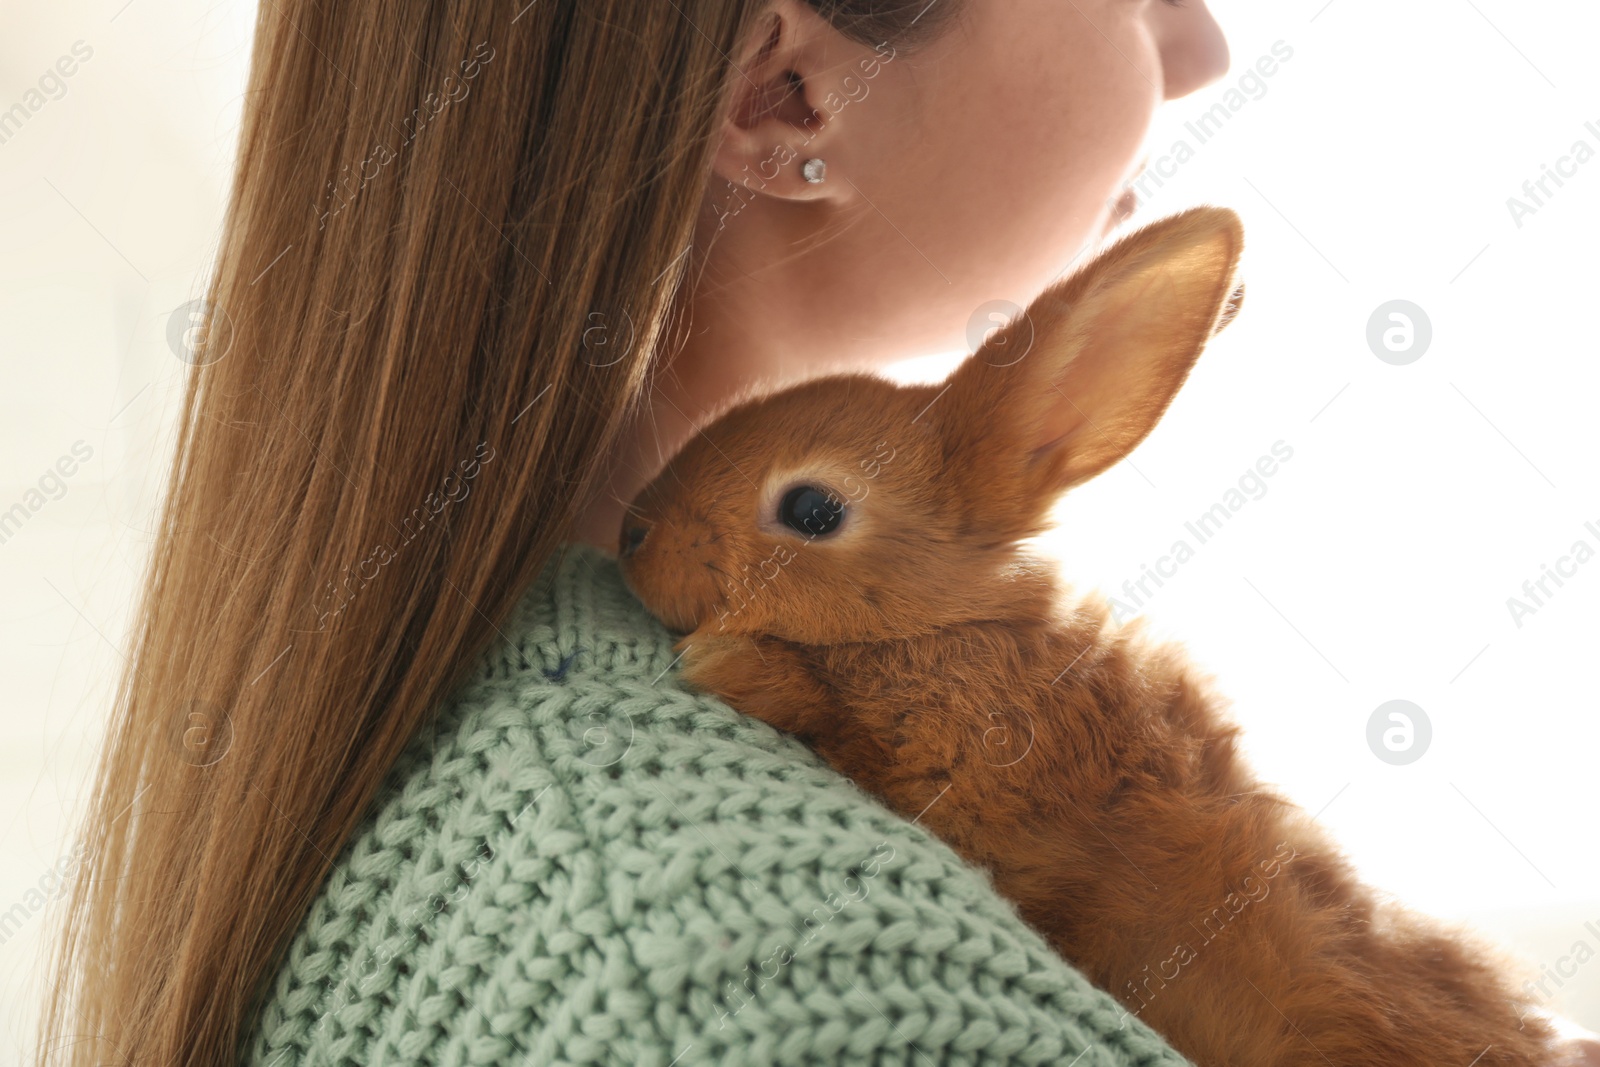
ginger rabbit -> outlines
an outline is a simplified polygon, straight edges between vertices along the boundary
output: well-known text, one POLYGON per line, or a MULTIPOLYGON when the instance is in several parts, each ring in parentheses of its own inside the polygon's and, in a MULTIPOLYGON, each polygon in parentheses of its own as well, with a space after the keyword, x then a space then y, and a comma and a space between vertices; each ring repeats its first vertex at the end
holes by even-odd
POLYGON ((685 681, 804 741, 842 773, 991 873, 995 886, 1060 953, 1202 1067, 1525 1065, 1557 1063, 1552 1030, 1483 949, 1378 897, 1303 812, 1259 783, 1243 761, 1221 702, 1175 647, 1147 645, 1130 628, 1113 626, 1103 600, 1069 603, 1056 573, 1018 542, 1044 531, 1060 494, 1109 468, 1146 438, 1209 340, 1237 312, 1242 229, 1232 211, 1199 207, 1142 229, 1045 293, 940 385, 902 386, 868 374, 839 374, 734 405, 696 436, 632 503, 618 552, 625 579, 646 607, 678 633, 685 681))

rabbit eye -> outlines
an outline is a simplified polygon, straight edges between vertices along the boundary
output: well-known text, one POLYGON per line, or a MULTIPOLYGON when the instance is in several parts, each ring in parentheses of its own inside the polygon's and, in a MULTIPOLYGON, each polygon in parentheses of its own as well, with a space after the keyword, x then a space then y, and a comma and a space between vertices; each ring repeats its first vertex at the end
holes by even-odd
POLYGON ((833 532, 841 523, 844 507, 843 501, 810 485, 802 485, 789 490, 780 501, 778 508, 778 520, 797 532, 811 536, 825 535, 833 532))

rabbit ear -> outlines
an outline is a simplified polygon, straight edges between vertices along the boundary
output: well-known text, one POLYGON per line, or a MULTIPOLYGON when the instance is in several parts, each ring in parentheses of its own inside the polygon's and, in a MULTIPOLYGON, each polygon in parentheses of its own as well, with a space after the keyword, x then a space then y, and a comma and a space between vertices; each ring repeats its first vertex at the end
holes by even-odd
POLYGON ((1100 473, 1131 452, 1150 432, 1186 378, 1208 339, 1231 321, 1243 296, 1236 274, 1244 237, 1238 217, 1228 209, 1202 207, 1159 221, 1123 239, 1074 276, 1048 290, 953 373, 941 421, 948 435, 946 450, 996 477, 1003 470, 1017 471, 1024 483, 1006 489, 1049 498, 1100 473))

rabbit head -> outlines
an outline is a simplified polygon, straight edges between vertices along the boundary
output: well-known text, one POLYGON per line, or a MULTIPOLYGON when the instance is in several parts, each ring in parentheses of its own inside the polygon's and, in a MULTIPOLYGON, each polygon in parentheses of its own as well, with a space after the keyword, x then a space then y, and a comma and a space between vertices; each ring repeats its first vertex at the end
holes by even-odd
POLYGON ((966 620, 1007 618, 1023 556, 1020 541, 1044 531, 1060 494, 1109 468, 1145 438, 1172 400, 1207 341, 1233 317, 1243 296, 1236 276, 1244 237, 1238 218, 1227 209, 1202 207, 1154 223, 1120 240, 1079 272, 1048 289, 938 385, 901 385, 864 373, 832 375, 736 404, 703 428, 636 497, 622 523, 618 557, 627 585, 660 620, 680 633, 760 633, 815 645, 908 636, 966 620))

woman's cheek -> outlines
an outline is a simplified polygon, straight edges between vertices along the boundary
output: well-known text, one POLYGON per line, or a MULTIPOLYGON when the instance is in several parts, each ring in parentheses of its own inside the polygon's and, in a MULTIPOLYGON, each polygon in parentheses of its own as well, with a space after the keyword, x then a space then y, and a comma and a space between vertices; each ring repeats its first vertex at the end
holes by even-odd
POLYGON ((966 102, 950 101, 967 129, 956 132, 954 147, 966 153, 954 165, 965 171, 963 196, 988 206, 970 233, 987 278, 1009 282, 1007 288, 988 295, 1031 295, 1077 259, 1085 244, 1099 238, 1112 201, 1140 158, 1148 128, 1163 96, 1159 51, 1147 19, 1147 5, 1118 0, 1083 0, 1072 6, 1050 0, 1011 0, 1004 4, 985 4, 983 23, 974 30, 970 60, 982 68, 965 72, 966 102))

